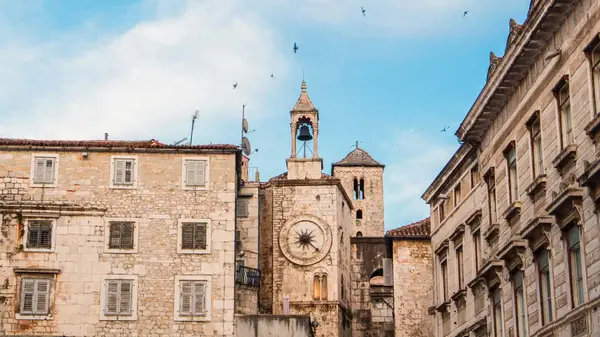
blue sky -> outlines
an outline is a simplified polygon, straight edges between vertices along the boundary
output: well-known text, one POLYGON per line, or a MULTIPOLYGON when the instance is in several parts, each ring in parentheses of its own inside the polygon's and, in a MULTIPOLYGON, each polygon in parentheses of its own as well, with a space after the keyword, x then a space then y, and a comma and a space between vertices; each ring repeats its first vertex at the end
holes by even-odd
POLYGON ((190 116, 197 108, 200 112, 193 143, 238 143, 241 106, 246 103, 253 147, 260 149, 251 159, 251 166, 258 166, 263 180, 285 171, 285 158, 289 156, 289 112, 298 98, 303 71, 312 101, 320 111, 320 154, 324 159, 327 174, 331 163, 345 157, 356 140, 377 160, 385 164, 386 230, 425 218, 429 209, 419 197, 458 146, 454 132, 485 83, 490 51, 503 55, 511 17, 523 23, 530 0, 422 0, 417 2, 405 0, 214 0, 62 1, 38 0, 22 1, 0 0, 0 137, 64 139, 101 139, 106 131, 112 139, 157 139, 169 143, 189 135, 190 116), (294 41, 301 47, 297 55, 291 51, 294 41), (366 17, 361 16, 360 7, 366 7, 366 17), (439 131, 450 124, 450 132, 439 131), (230 86, 239 83, 235 92, 230 86))

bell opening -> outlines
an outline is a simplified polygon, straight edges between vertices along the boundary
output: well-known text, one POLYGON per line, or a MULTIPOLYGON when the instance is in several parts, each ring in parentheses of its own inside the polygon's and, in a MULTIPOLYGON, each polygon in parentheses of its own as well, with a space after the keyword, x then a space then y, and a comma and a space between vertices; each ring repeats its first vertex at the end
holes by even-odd
POLYGON ((312 123, 309 121, 300 120, 297 125, 298 125, 297 129, 296 140, 301 143, 297 146, 297 151, 296 155, 300 155, 304 158, 307 158, 307 153, 314 155, 312 147, 312 142, 314 138, 313 134, 314 134, 312 123))

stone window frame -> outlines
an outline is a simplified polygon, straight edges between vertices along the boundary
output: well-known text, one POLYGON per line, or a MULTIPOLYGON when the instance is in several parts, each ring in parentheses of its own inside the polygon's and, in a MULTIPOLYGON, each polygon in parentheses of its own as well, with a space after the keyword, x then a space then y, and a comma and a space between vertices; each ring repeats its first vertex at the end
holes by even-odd
POLYGON ((140 164, 139 161, 138 156, 132 155, 112 155, 111 158, 110 165, 109 188, 114 189, 138 189, 138 182, 140 178, 139 173, 139 168, 140 164), (115 184, 114 180, 115 172, 115 160, 133 160, 132 179, 132 184, 115 184))
POLYGON ((541 114, 540 109, 536 109, 532 114, 528 121, 526 123, 526 127, 528 131, 529 148, 530 158, 530 164, 532 176, 534 180, 540 176, 546 175, 545 174, 543 152, 543 145, 544 139, 542 131, 543 131, 541 121, 541 114), (535 142, 539 137, 539 147, 536 147, 535 142), (537 133, 534 127, 537 123, 537 133), (537 149, 539 153, 535 154, 537 149))
POLYGON ((178 220, 177 231, 177 245, 176 249, 178 254, 211 254, 212 244, 212 219, 199 219, 185 218, 178 220), (206 223, 206 249, 202 250, 194 249, 195 250, 186 249, 182 249, 182 228, 184 223, 206 223))
POLYGON ((199 275, 179 275, 175 276, 174 289, 174 321, 183 321, 204 322, 212 320, 211 313, 212 315, 212 276, 207 274, 203 274, 199 275), (180 285, 181 281, 202 281, 206 282, 205 297, 205 306, 206 314, 203 316, 198 315, 194 316, 180 315, 179 312, 181 292, 180 285))
POLYGON ((498 208, 497 197, 497 183, 496 178, 495 169, 492 165, 487 171, 484 175, 484 179, 486 187, 486 194, 488 215, 489 227, 493 224, 498 224, 499 220, 498 208), (494 200, 493 205, 491 199, 492 195, 494 200))
POLYGON ((58 182, 60 163, 60 158, 59 154, 55 153, 35 153, 31 155, 30 173, 29 186, 33 188, 38 187, 49 188, 53 188, 58 187, 58 182), (54 159, 53 183, 35 183, 36 161, 39 158, 50 158, 54 159))
POLYGON ((182 157, 181 180, 181 187, 183 190, 196 191, 208 191, 210 188, 210 172, 211 164, 210 157, 206 156, 186 156, 182 157), (205 181, 203 186, 199 185, 194 185, 188 186, 186 183, 186 169, 187 161, 205 161, 205 166, 204 179, 205 181))
POLYGON ((529 336, 528 311, 526 281, 525 270, 523 266, 514 270, 510 275, 510 280, 512 291, 511 298, 513 302, 512 310, 513 320, 513 324, 515 332, 515 337, 524 337, 529 336), (523 317, 524 321, 522 323, 526 331, 526 336, 522 336, 520 329, 521 317, 518 316, 518 303, 517 288, 515 285, 515 277, 519 272, 521 275, 521 293, 523 304, 523 309, 524 313, 523 317))
POLYGON ((570 145, 576 144, 574 132, 572 104, 572 97, 570 81, 570 77, 568 74, 564 74, 559 80, 552 90, 555 98, 556 113, 557 119, 557 128, 559 144, 559 147, 561 151, 568 147, 570 145), (570 116, 571 130, 573 139, 572 142, 568 142, 568 136, 564 134, 565 128, 563 124, 564 123, 563 112, 563 105, 565 105, 568 104, 570 111, 570 116), (561 98, 561 93, 566 85, 567 89, 568 97, 562 101, 561 98))
POLYGON ((54 253, 56 249, 56 241, 57 223, 57 219, 53 218, 43 217, 32 217, 24 219, 23 233, 22 240, 23 251, 28 252, 50 253, 54 253), (27 240, 29 232, 29 222, 32 221, 50 221, 51 223, 50 248, 29 248, 27 240))
POLYGON ((125 254, 135 254, 139 252, 139 227, 141 220, 140 218, 120 218, 116 217, 114 218, 106 218, 104 222, 104 246, 103 253, 125 254), (110 248, 110 224, 114 222, 133 222, 133 249, 124 249, 110 248))
POLYGON ((492 327, 494 332, 494 336, 499 337, 503 337, 506 330, 504 318, 504 305, 502 297, 502 288, 499 284, 489 290, 490 302, 492 313, 492 327), (501 316, 496 318, 496 314, 495 307, 497 303, 500 307, 499 314, 501 316), (495 301, 494 295, 497 290, 499 293, 499 299, 500 299, 498 303, 495 301), (500 328, 501 332, 502 333, 498 334, 497 328, 500 328), (497 321, 498 318, 500 322, 497 321))
POLYGON ((567 294, 568 298, 568 302, 571 308, 574 309, 586 304, 589 296, 587 289, 587 277, 585 249, 583 231, 583 227, 579 220, 574 220, 564 226, 561 230, 561 239, 563 247, 565 267, 567 275, 567 284, 568 290, 567 294), (581 284, 583 295, 581 303, 576 304, 573 297, 575 290, 573 280, 571 261, 571 256, 569 238, 569 232, 577 227, 579 238, 579 251, 582 269, 581 271, 582 277, 582 284, 581 284))
POLYGON ((518 162, 517 149, 517 145, 515 140, 511 140, 505 148, 503 152, 505 160, 506 174, 507 196, 508 196, 509 204, 511 204, 519 200, 519 186, 518 181, 519 173, 518 162), (514 177, 511 177, 511 164, 514 163, 514 177), (514 150, 514 158, 512 158, 511 154, 514 150))
POLYGON ((99 321, 136 321, 138 318, 137 301, 138 303, 138 275, 124 274, 111 274, 109 275, 104 275, 102 279, 100 295, 100 300, 99 321), (107 281, 112 280, 132 280, 131 303, 131 315, 107 315, 105 312, 106 303, 107 299, 107 281))
POLYGON ((583 50, 588 60, 589 85, 591 102, 590 107, 592 111, 592 118, 600 114, 600 33, 597 33, 589 43, 587 47, 583 50))
POLYGON ((330 281, 329 275, 326 269, 322 268, 318 268, 313 271, 310 284, 311 286, 311 294, 310 298, 314 301, 326 301, 330 298, 329 293, 329 289, 330 289, 329 285, 330 281), (317 281, 319 284, 319 298, 317 298, 315 288, 317 281), (323 292, 323 284, 325 287, 326 292, 323 292))
POLYGON ((16 279, 16 286, 15 297, 18 301, 18 305, 15 314, 15 319, 20 320, 53 320, 53 306, 55 299, 56 279, 56 274, 61 272, 58 270, 32 269, 15 269, 16 279), (49 280, 47 314, 43 315, 39 314, 21 314, 21 309, 23 298, 22 282, 26 279, 40 279, 49 280))
POLYGON ((541 327, 547 326, 556 320, 556 313, 554 283, 552 257, 552 251, 549 245, 543 245, 533 252, 533 260, 535 265, 536 275, 536 298, 538 302, 538 317, 541 327), (548 260, 549 286, 550 300, 549 317, 547 322, 544 317, 543 302, 545 301, 543 297, 543 287, 541 278, 542 270, 540 266, 539 255, 543 250, 546 251, 548 260))

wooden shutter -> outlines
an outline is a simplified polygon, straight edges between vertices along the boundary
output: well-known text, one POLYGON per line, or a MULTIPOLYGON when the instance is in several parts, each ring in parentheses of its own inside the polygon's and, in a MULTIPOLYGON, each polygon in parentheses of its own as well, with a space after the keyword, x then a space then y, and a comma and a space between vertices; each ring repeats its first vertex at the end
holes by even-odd
POLYGON ((33 313, 34 307, 35 282, 35 280, 31 279, 22 279, 21 310, 21 314, 33 313))
POLYGON ((35 158, 34 177, 34 183, 42 183, 46 180, 44 178, 45 176, 45 169, 44 171, 45 159, 43 158, 35 158))
POLYGON ((195 281, 194 284, 194 308, 193 312, 195 316, 196 315, 204 316, 206 311, 206 282, 202 281, 195 281))
POLYGON ((186 174, 185 183, 186 186, 192 186, 196 185, 195 178, 195 161, 190 160, 186 160, 185 163, 185 170, 186 174))
POLYGON ((33 221, 28 224, 28 228, 27 247, 30 248, 37 248, 39 244, 40 238, 40 227, 39 223, 33 222, 33 221))
POLYGON ((192 315, 192 296, 193 298, 192 289, 193 285, 191 281, 180 281, 180 315, 192 315))
POLYGON ((45 170, 44 176, 45 174, 44 181, 46 183, 53 183, 54 179, 54 171, 55 167, 54 163, 54 159, 50 158, 46 158, 45 161, 45 167, 44 172, 45 170))
POLYGON ((52 226, 50 221, 44 221, 39 224, 40 227, 39 232, 40 240, 39 247, 41 248, 45 248, 49 249, 51 248, 52 226))
POLYGON ((121 248, 121 223, 113 222, 112 221, 109 225, 109 248, 111 248, 116 249, 121 248))
POLYGON ((48 312, 49 293, 50 287, 50 280, 36 280, 35 304, 35 314, 47 314, 48 312))
POLYGON ((125 160, 120 159, 116 159, 115 161, 114 159, 114 173, 113 182, 116 184, 123 184, 125 181, 125 160))
POLYGON ((134 229, 135 224, 131 222, 127 222, 125 223, 121 223, 121 247, 119 248, 126 249, 133 249, 134 241, 133 243, 134 237, 133 239, 134 229))
POLYGON ((128 280, 120 280, 119 299, 119 309, 118 313, 122 315, 130 315, 131 311, 132 287, 132 281, 128 280))
POLYGON ((205 177, 206 161, 195 161, 195 168, 194 175, 195 185, 198 186, 205 186, 205 177))
POLYGON ((237 216, 240 217, 248 217, 248 206, 249 200, 246 198, 238 198, 237 211, 237 216))
POLYGON ((182 249, 193 249, 194 243, 194 224, 192 223, 183 223, 182 226, 181 232, 182 238, 182 249))
POLYGON ((207 224, 203 223, 198 223, 194 224, 194 249, 205 250, 207 246, 207 239, 206 235, 207 229, 207 224))
POLYGON ((108 280, 107 282, 106 303, 105 314, 110 315, 116 315, 117 313, 119 289, 119 280, 108 280))
POLYGON ((383 263, 384 285, 388 286, 393 285, 393 260, 390 258, 385 258, 384 257, 383 262, 383 263))

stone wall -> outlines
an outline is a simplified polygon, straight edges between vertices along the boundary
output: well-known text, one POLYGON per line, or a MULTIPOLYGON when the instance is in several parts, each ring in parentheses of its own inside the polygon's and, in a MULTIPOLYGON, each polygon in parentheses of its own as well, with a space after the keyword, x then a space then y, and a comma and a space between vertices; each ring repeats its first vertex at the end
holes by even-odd
POLYGON ((30 188, 29 181, 32 153, 27 151, 2 151, 0 155, 0 211, 2 218, 0 242, 0 297, 0 316, 4 333, 33 335, 56 334, 75 336, 170 336, 174 334, 181 336, 233 336, 234 276, 234 240, 236 184, 236 154, 196 154, 209 158, 209 189, 205 191, 189 191, 181 188, 182 155, 177 153, 136 153, 139 171, 136 189, 109 189, 111 155, 132 155, 127 153, 89 152, 85 160, 79 152, 52 152, 59 155, 58 186, 53 188, 30 188), (175 276, 205 275, 210 277, 211 289, 210 297, 211 315, 209 322, 174 322, 175 276), (50 303, 51 317, 45 320, 17 319, 19 285, 16 278, 37 271, 54 271, 50 303), (134 290, 138 301, 133 305, 136 320, 101 320, 101 289, 105 276, 135 277, 134 290), (212 247, 209 254, 177 254, 178 219, 210 219, 212 247), (25 252, 22 247, 23 225, 28 219, 42 217, 56 220, 54 252, 25 252), (108 253, 105 237, 106 222, 111 218, 132 218, 137 228, 137 252, 121 254, 108 253), (16 273, 15 268, 25 269, 16 273))
POLYGON ((428 314, 428 308, 432 302, 432 254, 429 240, 413 240, 393 239, 393 246, 394 296, 395 324, 395 337, 428 337, 433 336, 433 316, 428 314))
POLYGON ((235 316, 235 336, 244 337, 312 337, 310 322, 310 317, 297 315, 293 316, 288 315, 284 316, 262 315, 235 316))
POLYGON ((259 240, 260 244, 259 253, 259 268, 261 272, 259 295, 259 313, 264 314, 269 314, 273 313, 273 253, 274 245, 273 222, 273 188, 266 188, 264 191, 264 197, 260 199, 260 225, 259 240))
POLYGON ((356 236, 357 232, 361 232, 363 236, 372 237, 380 237, 384 235, 384 210, 383 187, 383 167, 353 167, 335 166, 333 169, 333 176, 340 179, 347 194, 352 200, 354 208, 352 212, 352 219, 355 219, 352 231, 352 236, 356 236), (354 191, 353 182, 354 178, 360 179, 363 178, 365 182, 365 198, 361 200, 354 199, 354 191), (363 210, 363 220, 356 220, 356 210, 363 210))
MULTIPOLYGON (((260 200, 262 191, 260 189, 258 183, 245 183, 238 193, 238 203, 244 203, 248 207, 238 207, 236 229, 239 234, 239 241, 236 245, 236 264, 251 268, 258 269, 259 259, 259 247, 258 238, 259 234, 260 200)), ((240 269, 237 273, 236 284, 236 291, 235 310, 236 314, 258 314, 258 295, 259 287, 243 282, 247 281, 240 269)))

